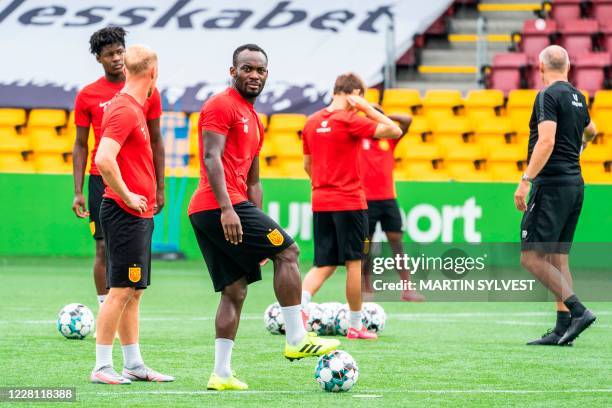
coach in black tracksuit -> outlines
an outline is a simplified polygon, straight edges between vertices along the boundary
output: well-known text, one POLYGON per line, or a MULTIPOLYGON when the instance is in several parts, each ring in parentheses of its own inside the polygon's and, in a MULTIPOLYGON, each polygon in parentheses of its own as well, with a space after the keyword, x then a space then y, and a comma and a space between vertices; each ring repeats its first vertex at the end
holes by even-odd
POLYGON ((595 315, 580 302, 573 292, 571 274, 569 270, 568 257, 583 203, 584 188, 579 159, 581 150, 597 133, 589 116, 586 99, 581 92, 568 82, 569 60, 566 50, 558 46, 549 46, 540 53, 540 71, 546 88, 540 91, 535 100, 530 121, 530 134, 528 152, 528 165, 514 196, 516 208, 524 213, 521 225, 521 264, 555 294, 557 301, 557 320, 555 328, 528 345, 570 345, 576 337, 596 320, 595 315), (531 184, 528 203, 526 199, 531 184))

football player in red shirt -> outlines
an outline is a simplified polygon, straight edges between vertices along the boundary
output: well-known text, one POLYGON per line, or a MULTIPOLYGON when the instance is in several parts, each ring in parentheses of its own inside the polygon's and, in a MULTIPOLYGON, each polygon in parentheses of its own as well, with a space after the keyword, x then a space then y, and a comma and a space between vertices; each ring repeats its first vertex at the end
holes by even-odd
POLYGON ((157 76, 157 55, 150 49, 143 46, 132 46, 127 51, 125 57, 126 82, 124 88, 107 105, 101 124, 102 135, 95 160, 106 186, 100 210, 100 220, 107 251, 106 284, 110 291, 98 314, 96 345, 96 364, 91 375, 91 382, 109 384, 128 384, 132 381, 150 381, 161 382, 174 381, 173 377, 161 374, 145 366, 139 349, 139 305, 143 290, 150 286, 151 268, 151 246, 156 195, 156 177, 150 138, 143 107, 147 99, 154 93, 157 76), (124 367, 121 375, 114 371, 112 357, 113 339, 117 331, 119 335, 124 357, 124 367))
MULTIPOLYGON (((75 101, 75 114, 76 136, 73 151, 74 196, 72 209, 79 218, 89 217, 91 231, 96 244, 94 267, 94 278, 99 304, 103 302, 108 292, 106 280, 105 246, 99 220, 100 205, 105 186, 94 160, 101 136, 101 125, 104 109, 117 92, 124 87, 125 76, 123 72, 126 31, 120 27, 107 27, 95 32, 90 38, 90 50, 104 70, 104 75, 94 82, 84 87, 78 94, 75 101), (91 154, 91 164, 88 185, 88 205, 86 205, 83 193, 84 176, 88 158, 88 141, 91 126, 96 139, 91 154)), ((145 103, 143 108, 147 122, 157 178, 156 214, 164 207, 164 150, 160 129, 160 119, 162 112, 160 93, 155 89, 153 94, 145 103)))
MULTIPOLYGON (((395 162, 394 151, 401 138, 389 140, 370 138, 362 139, 362 146, 360 158, 363 186, 365 191, 368 208, 368 236, 371 243, 378 221, 383 229, 394 255, 404 256, 403 242, 402 220, 397 200, 393 174, 395 162)), ((412 118, 407 115, 387 115, 390 119, 398 123, 402 131, 402 137, 408 131, 412 118)), ((424 296, 416 291, 404 290, 400 299, 406 301, 424 301, 424 296)), ((363 267, 364 293, 372 293, 369 267, 363 267)), ((402 281, 410 281, 410 273, 406 270, 399 270, 402 281)), ((377 110, 384 114, 380 106, 374 105, 377 110)))
POLYGON ((393 121, 374 109, 364 98, 365 86, 362 80, 353 73, 342 74, 336 79, 332 104, 309 117, 303 130, 304 166, 311 180, 315 251, 314 268, 309 271, 303 282, 302 304, 304 308, 326 280, 331 276, 339 265, 345 265, 347 270, 346 295, 350 310, 350 327, 347 334, 348 339, 376 339, 376 334, 368 332, 362 324, 361 315, 361 271, 364 246, 368 236, 367 207, 365 194, 362 184, 359 160, 362 139, 370 137, 396 139, 401 136, 401 130, 393 121), (364 118, 359 112, 365 113, 364 118))
POLYGON ((300 300, 301 284, 298 263, 299 250, 293 239, 273 220, 262 211, 263 194, 259 176, 259 153, 263 144, 264 128, 253 105, 263 89, 268 75, 268 58, 264 50, 254 44, 245 44, 234 51, 230 73, 233 83, 228 89, 211 97, 202 107, 198 124, 200 160, 200 182, 190 201, 188 212, 200 248, 216 291, 222 293, 215 323, 216 329, 214 369, 206 388, 214 390, 245 390, 249 386, 236 378, 231 369, 231 355, 248 284, 261 280, 260 264, 263 260, 272 259, 274 267, 274 291, 281 306, 286 328, 285 357, 291 360, 324 354, 336 348, 339 343, 337 339, 323 339, 306 332, 302 321, 300 300))

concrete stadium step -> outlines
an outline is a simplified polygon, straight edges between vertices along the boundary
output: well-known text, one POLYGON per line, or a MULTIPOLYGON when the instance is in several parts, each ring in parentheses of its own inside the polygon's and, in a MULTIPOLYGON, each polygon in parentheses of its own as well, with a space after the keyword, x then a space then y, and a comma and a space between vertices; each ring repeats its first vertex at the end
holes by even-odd
MULTIPOLYGON (((524 20, 520 19, 510 19, 506 20, 502 19, 488 19, 488 34, 509 34, 522 30, 524 20)), ((477 19, 458 19, 454 18, 450 20, 450 32, 454 34, 473 34, 477 32, 477 19)))
MULTIPOLYGON (((447 48, 452 49, 476 52, 477 45, 476 34, 450 34, 447 48)), ((501 52, 505 51, 510 47, 511 43, 509 34, 493 34, 489 36, 489 40, 487 43, 487 49, 491 52, 501 52)))
POLYGON ((421 54, 421 65, 476 65, 476 55, 475 51, 470 52, 464 49, 431 49, 425 48, 421 54))
POLYGON ((480 89, 475 80, 471 81, 463 81, 459 82, 453 81, 443 81, 439 80, 435 81, 413 80, 408 81, 398 81, 396 87, 412 89, 418 89, 423 95, 425 91, 432 89, 456 89, 460 91, 465 95, 469 90, 476 89, 480 89))
POLYGON ((410 71, 398 71, 397 77, 398 81, 427 82, 433 83, 440 82, 450 82, 458 84, 465 82, 476 82, 476 68, 474 65, 470 66, 455 66, 456 72, 450 71, 448 70, 436 72, 439 69, 448 67, 434 66, 425 66, 421 65, 418 69, 418 72, 410 71))

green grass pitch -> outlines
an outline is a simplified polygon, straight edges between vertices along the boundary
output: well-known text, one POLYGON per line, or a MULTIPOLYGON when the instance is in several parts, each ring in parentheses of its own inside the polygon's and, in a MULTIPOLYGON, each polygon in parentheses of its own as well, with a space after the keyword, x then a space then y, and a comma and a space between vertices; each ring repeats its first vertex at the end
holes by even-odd
MULTIPOLYGON (((146 292, 141 308, 141 347, 146 362, 156 369, 176 376, 177 382, 166 384, 137 383, 129 386, 92 385, 87 381, 94 361, 94 339, 90 337, 82 341, 66 340, 55 329, 55 318, 61 307, 72 302, 85 303, 97 314, 90 259, 18 258, 0 258, 0 386, 75 386, 77 391, 77 403, 29 404, 33 406, 126 406, 161 407, 206 406, 256 407, 347 406, 355 407, 460 406, 579 406, 612 406, 612 303, 594 303, 589 305, 598 315, 599 321, 577 340, 573 348, 541 348, 524 346, 525 341, 535 338, 551 325, 554 318, 553 305, 546 303, 383 303, 388 315, 386 328, 377 342, 350 342, 344 339, 340 348, 349 352, 359 362, 360 376, 357 385, 349 393, 331 394, 320 391, 313 377, 316 358, 291 362, 282 357, 283 337, 270 335, 264 330, 262 317, 265 307, 274 301, 270 265, 265 268, 264 279, 250 287, 233 355, 233 367, 250 388, 248 392, 206 392, 206 383, 213 366, 214 338, 214 319, 218 297, 214 292, 202 261, 154 262, 152 285, 146 292)), ((344 274, 339 270, 314 301, 343 301, 344 274)), ((120 368, 122 362, 119 344, 115 343, 115 366, 120 368)))

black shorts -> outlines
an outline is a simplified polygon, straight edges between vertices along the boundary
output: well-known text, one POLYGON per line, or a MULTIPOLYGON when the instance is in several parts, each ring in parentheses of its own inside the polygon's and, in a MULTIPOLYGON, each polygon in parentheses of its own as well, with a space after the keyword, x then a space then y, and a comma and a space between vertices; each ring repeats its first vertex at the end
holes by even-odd
POLYGON ((100 213, 100 221, 106 246, 106 276, 107 288, 118 287, 134 287, 138 289, 144 289, 150 285, 151 265, 151 247, 154 222, 152 218, 143 218, 135 216, 125 211, 113 199, 103 198, 100 213))
POLYGON ((380 222, 383 232, 402 232, 402 220, 400 210, 396 199, 388 199, 386 200, 371 200, 367 201, 368 207, 368 226, 369 236, 372 237, 375 231, 377 223, 380 222))
POLYGON ((190 220, 216 292, 222 291, 225 287, 244 277, 248 284, 261 280, 260 262, 265 259, 272 258, 293 244, 294 240, 271 218, 250 202, 246 201, 233 206, 240 219, 243 233, 242 243, 235 245, 226 240, 220 220, 222 210, 218 209, 202 211, 190 215, 190 220))
POLYGON ((533 250, 545 253, 554 253, 569 254, 575 230, 578 222, 582 207, 584 195, 584 185, 541 185, 533 184, 526 210, 521 223, 521 247, 522 251, 533 250))
POLYGON ((102 229, 100 225, 100 209, 105 188, 102 176, 98 175, 90 175, 88 182, 88 205, 90 213, 90 227, 92 235, 95 240, 102 240, 103 238, 102 229))
POLYGON ((368 216, 366 210, 351 210, 349 211, 322 211, 313 213, 314 231, 314 262, 315 266, 335 266, 344 265, 347 261, 363 259, 364 249, 364 245, 367 240, 367 234, 368 216))

